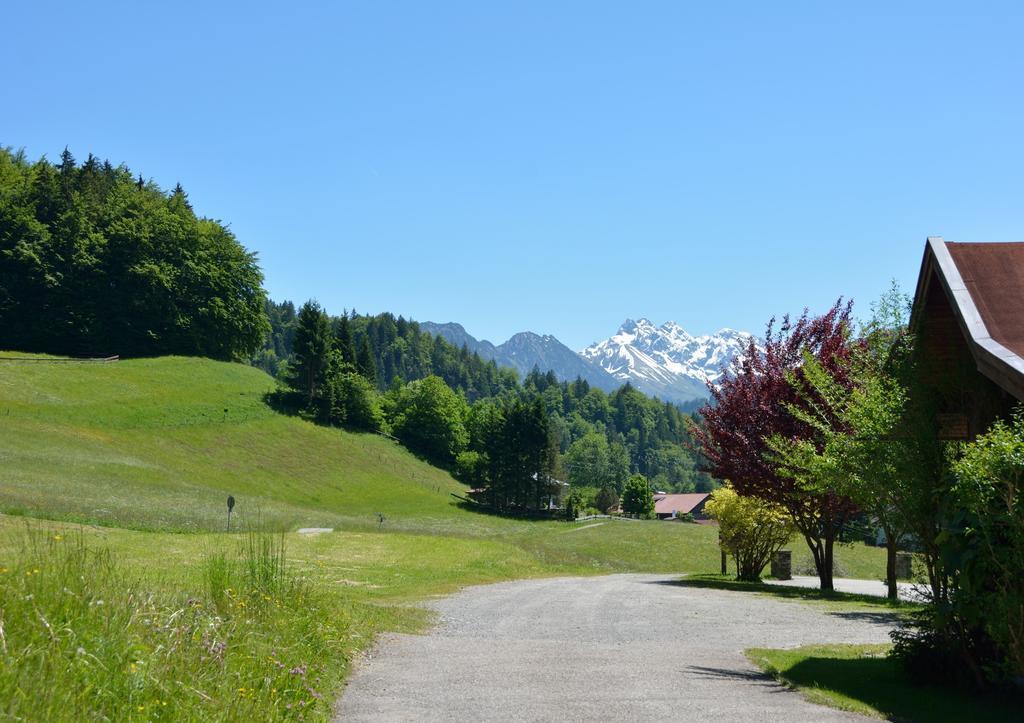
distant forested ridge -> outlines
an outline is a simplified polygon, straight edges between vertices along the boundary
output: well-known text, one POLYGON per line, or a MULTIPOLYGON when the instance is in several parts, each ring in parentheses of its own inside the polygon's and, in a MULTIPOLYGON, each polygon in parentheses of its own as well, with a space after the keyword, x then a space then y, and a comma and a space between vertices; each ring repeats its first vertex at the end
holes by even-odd
POLYGON ((91 155, 79 165, 66 149, 56 165, 43 158, 31 163, 22 152, 0 148, 0 348, 61 354, 143 356, 178 354, 229 360, 247 360, 262 347, 269 328, 264 307, 263 277, 254 255, 241 246, 229 229, 217 221, 196 216, 181 185, 169 192, 132 174, 125 165, 114 166, 91 155))
MULTIPOLYGON (((328 319, 331 329, 343 354, 354 359, 364 345, 372 359, 372 382, 381 390, 432 375, 439 376, 451 387, 462 392, 471 401, 517 387, 517 375, 515 371, 485 360, 465 347, 457 348, 444 339, 421 330, 418 323, 390 313, 375 315, 360 315, 346 310, 341 315, 328 319)), ((293 357, 298 312, 292 302, 276 303, 268 300, 265 307, 272 328, 263 349, 256 355, 254 363, 274 376, 281 376, 282 365, 293 357)))
POLYGON ((630 473, 646 474, 655 488, 671 492, 712 489, 716 482, 700 470, 697 457, 689 447, 688 416, 676 405, 649 398, 627 383, 609 394, 580 379, 560 382, 553 372, 535 369, 520 381, 515 371, 482 359, 478 354, 421 330, 419 323, 389 314, 361 315, 347 311, 332 317, 313 302, 298 310, 292 302, 266 302, 272 331, 254 363, 305 392, 322 421, 352 425, 344 399, 357 399, 358 419, 371 420, 373 430, 389 429, 405 443, 425 453, 439 463, 453 466, 466 481, 486 488, 505 474, 496 467, 495 457, 507 458, 514 438, 521 447, 524 431, 542 425, 551 447, 536 453, 535 463, 544 462, 544 473, 583 487, 608 487, 620 493, 630 473), (438 388, 420 382, 434 377, 459 394, 456 399, 444 397, 444 415, 421 418, 418 426, 447 427, 445 440, 419 438, 406 410, 419 408, 413 402, 427 402, 423 395, 439 396, 438 388), (353 392, 356 374, 371 385, 375 399, 353 392), (338 398, 338 383, 331 383, 332 369, 339 370, 333 377, 348 380, 344 398, 338 398), (303 349, 301 364, 296 361, 296 337, 303 349), (309 355, 323 357, 321 362, 310 363, 309 355), (406 388, 415 383, 417 398, 406 388))

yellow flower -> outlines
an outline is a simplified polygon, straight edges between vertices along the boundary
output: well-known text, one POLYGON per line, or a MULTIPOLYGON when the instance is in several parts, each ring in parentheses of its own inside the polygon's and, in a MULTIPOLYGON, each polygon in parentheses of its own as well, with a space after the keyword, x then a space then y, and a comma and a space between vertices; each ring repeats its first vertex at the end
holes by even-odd
POLYGON ((55 534, 52 539, 55 541, 60 541, 63 539, 62 535, 58 534, 55 534))
POLYGON ((138 706, 138 711, 141 712, 142 712, 145 710, 145 706, 141 705, 138 706))
POLYGON ((130 671, 134 673, 135 672, 137 671, 137 666, 135 663, 131 663, 130 666, 130 671))

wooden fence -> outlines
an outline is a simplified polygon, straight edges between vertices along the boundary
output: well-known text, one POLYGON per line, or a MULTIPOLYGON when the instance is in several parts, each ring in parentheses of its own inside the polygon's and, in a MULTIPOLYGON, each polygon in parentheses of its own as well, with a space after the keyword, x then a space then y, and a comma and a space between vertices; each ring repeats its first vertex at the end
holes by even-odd
POLYGON ((119 361, 119 355, 104 357, 85 357, 81 358, 65 357, 16 357, 0 356, 0 362, 55 363, 109 363, 119 361))

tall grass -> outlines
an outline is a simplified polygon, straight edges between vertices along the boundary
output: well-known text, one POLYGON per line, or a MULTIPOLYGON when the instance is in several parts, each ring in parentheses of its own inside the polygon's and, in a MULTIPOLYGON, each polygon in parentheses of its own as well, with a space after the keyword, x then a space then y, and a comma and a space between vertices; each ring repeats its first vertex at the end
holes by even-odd
MULTIPOLYGON (((30 530, 23 532, 15 561, 0 563, 0 718, 58 721, 92 719, 125 720, 268 720, 330 716, 330 701, 352 651, 352 612, 338 598, 325 595, 316 585, 291 574, 286 565, 283 537, 251 531, 233 553, 212 550, 202 565, 202 576, 192 594, 134 580, 106 549, 89 547, 81 534, 64 535, 30 530)), ((225 536, 228 547, 236 540, 225 536)))

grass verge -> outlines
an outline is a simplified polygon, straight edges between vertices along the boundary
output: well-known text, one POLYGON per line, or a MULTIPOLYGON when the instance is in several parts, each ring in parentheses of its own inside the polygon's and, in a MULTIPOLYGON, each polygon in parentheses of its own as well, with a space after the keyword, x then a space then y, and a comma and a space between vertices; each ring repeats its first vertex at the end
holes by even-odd
POLYGON ((307 538, 293 533, 203 534, 149 533, 0 518, 0 718, 35 720, 278 720, 328 718, 353 658, 382 631, 419 632, 432 621, 430 612, 411 603, 470 584, 554 574, 588 572, 588 568, 545 565, 515 546, 499 542, 389 533, 330 533, 307 538))
POLYGON ((946 688, 914 685, 895 662, 887 658, 888 645, 828 645, 779 650, 754 648, 746 651, 747 657, 768 674, 799 691, 811 702, 843 710, 890 720, 950 723, 969 720, 979 723, 1020 721, 1023 701, 988 695, 984 697, 946 688))

